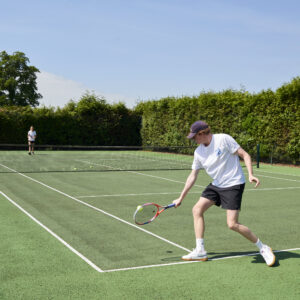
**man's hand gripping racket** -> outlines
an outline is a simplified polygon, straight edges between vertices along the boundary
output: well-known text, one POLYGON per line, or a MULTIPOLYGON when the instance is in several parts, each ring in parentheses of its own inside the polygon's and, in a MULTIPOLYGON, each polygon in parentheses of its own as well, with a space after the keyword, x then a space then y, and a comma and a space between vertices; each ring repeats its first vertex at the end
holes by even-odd
POLYGON ((175 204, 173 203, 166 206, 161 206, 157 204, 153 203, 145 203, 144 205, 138 206, 135 212, 133 217, 136 224, 140 225, 144 225, 149 223, 153 221, 164 211, 169 208, 174 207, 175 207, 175 204))

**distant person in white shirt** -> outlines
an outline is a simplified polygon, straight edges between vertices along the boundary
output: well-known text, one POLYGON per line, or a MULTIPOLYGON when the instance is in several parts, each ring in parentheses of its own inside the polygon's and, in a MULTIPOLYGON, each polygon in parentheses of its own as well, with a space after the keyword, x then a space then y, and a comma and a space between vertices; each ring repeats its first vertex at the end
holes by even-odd
POLYGON ((274 265, 275 261, 275 256, 270 247, 262 243, 254 233, 247 227, 239 223, 238 220, 245 183, 244 175, 239 161, 239 157, 243 159, 247 168, 250 183, 254 182, 256 188, 260 183, 259 179, 253 176, 252 164, 250 155, 240 147, 240 146, 230 135, 224 134, 212 134, 207 123, 202 121, 198 121, 192 124, 188 138, 193 139, 199 145, 194 153, 194 159, 191 172, 187 179, 184 187, 179 198, 173 201, 178 207, 194 184, 197 178, 200 169, 203 168, 213 180, 204 190, 199 200, 193 208, 194 228, 196 240, 196 248, 190 253, 182 257, 183 260, 199 260, 204 261, 208 259, 207 254, 204 248, 204 233, 205 227, 204 218, 204 214, 207 209, 213 205, 220 206, 227 211, 227 224, 230 229, 237 232, 256 245, 268 266, 274 265))
POLYGON ((34 154, 34 148, 35 142, 37 135, 36 131, 35 131, 33 126, 31 126, 29 131, 28 132, 28 147, 29 145, 28 153, 29 155, 34 154))

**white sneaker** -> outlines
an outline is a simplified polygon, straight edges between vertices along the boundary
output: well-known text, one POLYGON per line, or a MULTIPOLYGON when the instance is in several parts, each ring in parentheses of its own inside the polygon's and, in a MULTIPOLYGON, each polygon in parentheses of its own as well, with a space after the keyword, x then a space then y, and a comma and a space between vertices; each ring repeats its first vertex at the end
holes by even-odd
POLYGON ((269 267, 273 266, 276 260, 276 258, 272 250, 269 246, 265 245, 263 245, 262 250, 261 248, 260 253, 263 257, 266 263, 269 267))
POLYGON ((195 249, 193 251, 188 254, 184 256, 182 256, 182 260, 191 261, 207 261, 208 259, 206 251, 202 250, 203 251, 197 251, 199 250, 195 249))

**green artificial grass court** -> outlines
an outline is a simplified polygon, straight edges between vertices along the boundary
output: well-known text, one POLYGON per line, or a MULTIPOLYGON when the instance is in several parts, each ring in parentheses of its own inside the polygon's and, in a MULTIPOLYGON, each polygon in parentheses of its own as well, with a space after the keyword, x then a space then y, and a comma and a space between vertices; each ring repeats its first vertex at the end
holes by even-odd
MULTIPOLYGON (((191 249, 195 246, 191 209, 210 180, 204 172, 200 172, 198 180, 180 208, 168 210, 154 222, 142 227, 150 233, 142 231, 128 223, 133 224, 132 216, 136 206, 145 202, 155 202, 159 204, 168 204, 178 197, 188 174, 189 170, 173 170, 92 172, 63 172, 73 158, 64 152, 52 152, 47 155, 29 157, 20 152, 17 160, 9 161, 7 154, 0 156, 0 191, 18 204, 29 213, 102 270, 130 269, 126 271, 98 272, 13 205, 4 196, 0 194, 1 253, 0 270, 0 299, 203 299, 286 299, 298 299, 300 294, 298 281, 300 250, 276 253, 277 263, 273 268, 267 267, 260 255, 256 255, 257 248, 236 233, 227 230, 225 211, 213 206, 206 214, 206 229, 205 244, 211 261, 200 263, 181 263, 180 257, 187 253, 183 248, 191 249), (27 172, 22 175, 8 171, 5 166, 18 171, 30 160, 38 159, 42 167, 49 170, 55 161, 58 172, 27 172), (132 269, 153 265, 168 265, 148 268, 132 269), (255 255, 236 258, 228 257, 249 254, 255 255)), ((243 199, 240 221, 251 228, 263 241, 275 250, 299 249, 299 204, 300 172, 299 168, 281 167, 262 164, 255 172, 262 182, 260 188, 255 190, 251 184, 247 184, 243 199)), ((97 153, 78 153, 75 159, 90 159, 90 163, 98 164, 97 153)), ((76 161, 72 161, 76 168, 76 161)))

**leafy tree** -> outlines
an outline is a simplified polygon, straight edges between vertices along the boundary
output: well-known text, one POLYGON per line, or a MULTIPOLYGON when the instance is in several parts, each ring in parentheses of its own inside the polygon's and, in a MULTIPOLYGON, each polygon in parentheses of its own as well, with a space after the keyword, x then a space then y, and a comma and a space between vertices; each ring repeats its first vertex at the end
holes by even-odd
POLYGON ((25 106, 30 105, 34 107, 39 105, 38 99, 42 98, 41 94, 37 93, 37 85, 36 81, 37 77, 36 75, 39 71, 35 66, 28 66, 29 60, 24 53, 20 52, 15 52, 11 55, 7 54, 4 50, 0 54, 0 106, 8 105, 9 106, 15 105, 18 106, 25 106))

